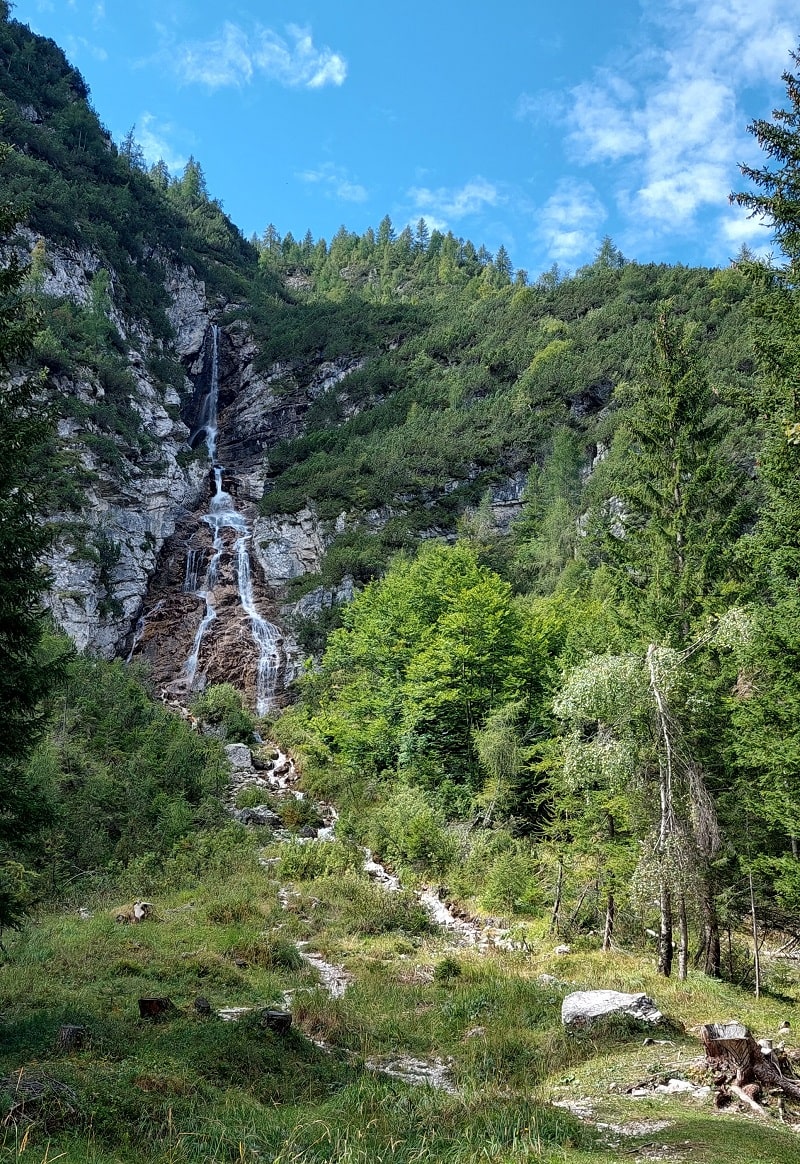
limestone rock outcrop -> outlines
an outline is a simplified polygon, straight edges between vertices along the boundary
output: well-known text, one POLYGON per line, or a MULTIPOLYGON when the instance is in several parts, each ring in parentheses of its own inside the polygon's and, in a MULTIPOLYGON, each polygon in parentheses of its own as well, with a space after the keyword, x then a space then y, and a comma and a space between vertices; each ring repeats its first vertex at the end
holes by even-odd
POLYGON ((612 1014, 622 1014, 654 1025, 662 1022, 664 1017, 653 1000, 643 993, 631 994, 609 990, 575 991, 565 997, 562 1004, 562 1023, 566 1026, 576 1026, 585 1025, 600 1017, 612 1014))
MULTIPOLYGON (((91 410, 106 395, 103 386, 89 367, 62 372, 52 381, 56 392, 85 406, 58 424, 62 450, 75 460, 87 485, 79 515, 72 509, 50 515, 57 533, 45 563, 53 579, 47 600, 55 619, 81 650, 87 649, 109 658, 121 651, 137 615, 164 541, 172 534, 181 516, 195 505, 205 477, 205 467, 185 458, 190 430, 180 417, 181 396, 174 386, 161 383, 150 369, 148 356, 161 348, 142 320, 125 318, 114 302, 114 274, 110 272, 107 314, 127 350, 127 361, 133 389, 126 402, 138 419, 139 447, 96 427, 91 410)), ((100 268, 100 260, 88 250, 46 244, 42 291, 46 294, 85 306, 92 300, 92 281, 100 268)), ((198 291, 191 271, 175 269, 173 285, 180 300, 198 291)), ((21 237, 31 251, 37 239, 29 232, 21 237)))

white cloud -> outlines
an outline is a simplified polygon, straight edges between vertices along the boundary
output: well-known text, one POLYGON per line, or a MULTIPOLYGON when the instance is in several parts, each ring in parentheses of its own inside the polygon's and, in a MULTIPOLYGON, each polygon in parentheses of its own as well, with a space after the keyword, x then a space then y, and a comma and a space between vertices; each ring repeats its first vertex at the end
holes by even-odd
POLYGON ((599 228, 606 216, 606 212, 593 187, 587 183, 575 183, 568 179, 562 179, 554 192, 539 212, 538 234, 550 257, 559 262, 571 262, 589 257, 599 244, 599 228))
POLYGON ((495 206, 503 201, 497 186, 478 175, 458 188, 444 188, 412 187, 407 194, 419 212, 419 216, 424 217, 430 226, 436 222, 436 229, 444 229, 449 222, 481 213, 488 206, 495 206))
POLYGON ((623 214, 639 220, 644 230, 662 231, 691 226, 702 209, 723 204, 732 185, 741 181, 736 164, 752 154, 753 145, 745 131, 746 119, 738 106, 737 91, 742 85, 773 84, 789 62, 788 52, 796 44, 796 28, 800 21, 800 0, 658 0, 645 0, 646 14, 657 24, 661 49, 632 53, 617 70, 598 70, 593 79, 572 89, 569 146, 577 163, 623 164, 617 180, 617 198, 623 214))
POLYGON ((241 86, 252 81, 258 73, 285 86, 317 89, 329 84, 340 86, 347 77, 347 65, 342 56, 327 47, 317 48, 308 29, 293 25, 287 27, 289 41, 270 30, 257 25, 251 33, 233 22, 226 22, 219 36, 210 40, 182 46, 177 49, 176 66, 182 79, 186 82, 203 84, 212 89, 228 86, 241 86))
POLYGON ((718 233, 723 243, 731 248, 731 252, 738 252, 742 245, 746 245, 759 256, 765 257, 775 251, 771 233, 771 227, 760 217, 749 218, 744 211, 738 208, 732 208, 728 213, 718 220, 718 233))
POLYGON ((573 104, 570 120, 573 127, 571 138, 579 161, 584 162, 615 160, 635 153, 642 148, 642 130, 628 110, 628 106, 635 96, 635 89, 626 81, 604 70, 594 82, 580 85, 572 90, 573 104))
POLYGON ((174 132, 174 127, 169 123, 159 124, 151 113, 145 112, 141 116, 138 124, 135 128, 135 136, 142 150, 145 160, 151 165, 163 160, 172 174, 176 174, 182 171, 186 164, 187 158, 175 150, 168 140, 168 135, 174 132))
POLYGON ((328 161, 316 169, 307 170, 297 173, 296 177, 305 183, 318 185, 325 190, 327 195, 344 201, 358 203, 366 201, 368 197, 368 192, 364 186, 352 180, 344 167, 328 161))

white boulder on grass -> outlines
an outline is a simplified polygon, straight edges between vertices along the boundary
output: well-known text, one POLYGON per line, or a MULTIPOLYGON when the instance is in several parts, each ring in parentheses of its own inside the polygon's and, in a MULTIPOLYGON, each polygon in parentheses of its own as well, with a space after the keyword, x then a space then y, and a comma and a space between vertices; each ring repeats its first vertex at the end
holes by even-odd
POLYGON ((652 999, 643 993, 630 994, 609 990, 575 991, 564 998, 562 1006, 562 1022, 565 1026, 586 1024, 597 1018, 611 1014, 623 1014, 648 1023, 657 1024, 663 1021, 663 1016, 652 999))

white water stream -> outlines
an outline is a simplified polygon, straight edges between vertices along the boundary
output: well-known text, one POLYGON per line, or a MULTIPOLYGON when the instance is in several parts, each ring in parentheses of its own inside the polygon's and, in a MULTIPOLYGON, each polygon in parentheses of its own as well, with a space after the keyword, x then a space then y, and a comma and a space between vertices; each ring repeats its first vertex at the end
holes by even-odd
POLYGON ((263 716, 274 705, 281 660, 279 630, 260 615, 255 605, 250 560, 250 544, 252 536, 245 517, 236 510, 231 496, 223 487, 223 467, 216 462, 219 391, 219 327, 212 324, 212 362, 209 391, 204 401, 200 424, 213 468, 215 488, 208 512, 202 520, 212 530, 212 554, 201 583, 200 579, 201 555, 197 548, 188 548, 184 592, 194 592, 205 603, 205 611, 195 635, 192 650, 184 666, 184 675, 190 691, 195 685, 202 643, 207 630, 217 617, 214 592, 220 576, 221 563, 225 554, 230 552, 234 565, 240 605, 249 622, 251 635, 258 652, 256 679, 256 713, 263 716), (232 532, 234 541, 225 538, 226 531, 232 532))

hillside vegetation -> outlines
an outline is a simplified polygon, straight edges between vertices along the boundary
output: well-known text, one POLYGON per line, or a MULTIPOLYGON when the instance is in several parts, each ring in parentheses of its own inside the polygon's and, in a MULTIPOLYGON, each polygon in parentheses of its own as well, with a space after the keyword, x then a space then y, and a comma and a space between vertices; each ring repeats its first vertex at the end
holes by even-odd
MULTIPOLYGON (((609 239, 577 273, 515 271, 509 256, 419 225, 396 232, 388 218, 362 235, 243 238, 208 191, 196 159, 178 176, 145 164, 133 135, 115 145, 89 104, 87 86, 56 46, 12 20, 0 1, 3 269, 0 273, 3 475, 0 533, 0 641, 5 655, 0 824, 0 1160, 164 1161, 606 1161, 657 1145, 666 1160, 793 1160, 797 1132, 649 1094, 642 1126, 610 1083, 699 1074, 690 1027, 735 1013, 769 1036, 794 1012, 798 975, 785 957, 800 944, 800 596, 800 471, 796 203, 800 82, 786 74, 789 109, 751 127, 770 161, 739 201, 771 218, 787 264, 769 268, 744 253, 719 271, 628 262, 609 239), (255 722, 230 684, 211 687, 181 718, 155 701, 145 671, 76 654, 37 611, 48 581, 36 567, 52 514, 70 512, 78 551, 91 472, 64 435, 73 420, 114 487, 130 463, 159 464, 159 444, 142 429, 134 368, 143 361, 161 386, 188 390, 167 315, 166 272, 184 262, 206 283, 222 327, 245 321, 277 398, 342 356, 359 365, 309 404, 299 435, 266 450, 263 516, 288 519, 308 509, 329 539, 319 572, 296 580, 291 597, 352 578, 356 597, 296 628, 311 656, 283 711, 255 722), (653 993, 672 1024, 666 1041, 644 1051, 641 1031, 622 1023, 568 1035, 558 1019, 564 993, 598 984, 653 993), (269 798, 273 822, 255 835, 225 811, 257 807, 247 793, 231 806, 224 743, 244 741, 268 764, 273 739, 292 756, 305 798, 269 798), (509 950, 468 951, 434 925, 414 894, 423 887, 508 936, 509 950), (95 268, 85 303, 43 292, 49 245, 89 253, 95 268), (452 1091, 414 1087, 379 1070, 393 1054, 445 1067, 452 1091), (323 992, 302 943, 345 971, 351 984, 341 998, 323 992), (366 847, 406 886, 391 895, 364 874, 366 847), (137 1018, 137 999, 168 995, 175 1007, 161 1024, 137 1018), (113 919, 142 896, 153 900, 156 917, 132 928, 113 919), (292 1006, 289 1036, 262 1027, 262 1008, 292 1006), (83 1047, 57 1048, 63 1023, 87 1028, 83 1047), (338 812, 335 840, 310 840, 318 828, 331 803, 338 812), (581 1118, 549 1101, 590 1095, 592 1111, 581 1118), (252 1007, 237 1024, 206 1013, 227 1006, 252 1007)), ((85 547, 110 578, 114 530, 85 547)))

